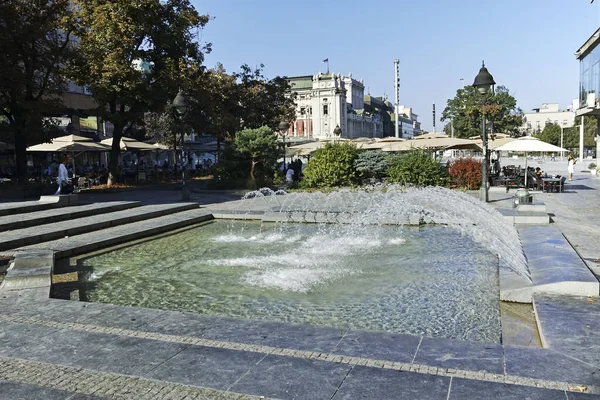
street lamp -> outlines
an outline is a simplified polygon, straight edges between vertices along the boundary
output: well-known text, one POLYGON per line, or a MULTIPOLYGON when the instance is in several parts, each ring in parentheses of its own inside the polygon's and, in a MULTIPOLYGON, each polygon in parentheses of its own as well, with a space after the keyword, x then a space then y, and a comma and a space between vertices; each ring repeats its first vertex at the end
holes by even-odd
MULTIPOLYGON (((489 202, 487 169, 488 171, 488 145, 487 141, 486 118, 485 113, 482 111, 482 140, 483 154, 480 195, 481 201, 489 202)), ((482 106, 485 106, 486 96, 490 89, 495 83, 494 79, 485 66, 484 62, 482 62, 482 66, 478 74, 475 78, 473 85, 482 96, 482 106)))
MULTIPOLYGON (((180 89, 172 103, 173 112, 176 120, 181 121, 185 114, 188 108, 187 100, 180 89)), ((182 200, 186 201, 190 201, 190 193, 187 187, 186 183, 186 179, 184 163, 185 150, 184 149, 184 131, 182 128, 181 133, 181 157, 182 179, 182 200)))
POLYGON ((285 142, 286 134, 289 128, 289 123, 284 120, 282 120, 279 125, 278 128, 281 134, 283 142, 283 167, 284 173, 286 170, 286 146, 285 142))

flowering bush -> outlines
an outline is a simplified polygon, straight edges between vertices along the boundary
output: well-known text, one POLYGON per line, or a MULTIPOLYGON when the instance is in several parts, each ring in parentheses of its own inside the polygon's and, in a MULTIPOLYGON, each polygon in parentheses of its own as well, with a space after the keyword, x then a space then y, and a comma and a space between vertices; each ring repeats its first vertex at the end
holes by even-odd
POLYGON ((470 189, 479 189, 481 182, 481 162, 470 158, 461 158, 448 164, 448 174, 453 185, 459 188, 470 189))

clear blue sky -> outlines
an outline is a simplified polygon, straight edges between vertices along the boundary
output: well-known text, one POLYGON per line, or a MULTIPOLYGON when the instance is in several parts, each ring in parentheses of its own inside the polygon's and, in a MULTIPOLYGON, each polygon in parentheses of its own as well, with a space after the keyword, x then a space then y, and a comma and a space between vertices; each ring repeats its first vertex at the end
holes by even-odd
POLYGON ((213 52, 206 57, 205 64, 210 68, 221 62, 229 72, 237 71, 243 62, 253 66, 263 63, 266 77, 310 75, 326 69, 323 59, 329 58, 331 71, 363 79, 373 96, 381 96, 384 92, 394 101, 394 59, 399 59, 401 64, 400 104, 412 107, 427 132, 432 129, 431 103, 436 102, 437 118, 436 131, 442 128, 439 117, 447 102, 461 85, 460 78, 470 85, 479 70, 482 58, 498 84, 508 87, 522 109, 528 111, 544 102, 559 103, 562 109, 578 96, 579 64, 572 55, 600 25, 600 5, 586 0, 413 0, 409 1, 309 0, 300 1, 280 0, 192 0, 197 9, 214 17, 202 32, 202 41, 213 42, 213 52))

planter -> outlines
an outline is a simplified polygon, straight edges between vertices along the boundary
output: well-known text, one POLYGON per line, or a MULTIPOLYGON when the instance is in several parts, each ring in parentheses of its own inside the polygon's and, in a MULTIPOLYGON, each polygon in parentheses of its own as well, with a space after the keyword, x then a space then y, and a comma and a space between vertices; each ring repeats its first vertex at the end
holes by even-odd
POLYGON ((593 169, 589 171, 591 172, 590 173, 594 176, 598 175, 597 174, 597 169, 593 169))

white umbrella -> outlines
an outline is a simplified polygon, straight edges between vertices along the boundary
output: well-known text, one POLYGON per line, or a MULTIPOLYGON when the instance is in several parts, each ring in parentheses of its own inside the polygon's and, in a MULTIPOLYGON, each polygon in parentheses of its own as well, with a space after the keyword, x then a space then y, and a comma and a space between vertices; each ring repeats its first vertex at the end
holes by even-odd
POLYGON ((569 151, 562 148, 540 140, 533 137, 525 136, 509 142, 501 146, 495 148, 496 151, 506 151, 525 152, 525 186, 527 189, 527 152, 554 152, 569 151))
MULTIPOLYGON (((126 151, 150 151, 158 149, 155 145, 150 144, 136 140, 132 138, 122 137, 120 143, 120 149, 126 151)), ((107 138, 109 139, 102 140, 101 143, 106 145, 112 147, 113 139, 115 138, 107 138)))
POLYGON ((110 147, 101 143, 98 143, 89 138, 76 135, 68 135, 66 136, 54 138, 51 143, 44 143, 28 147, 26 151, 37 152, 85 152, 89 151, 94 152, 109 151, 110 147))

